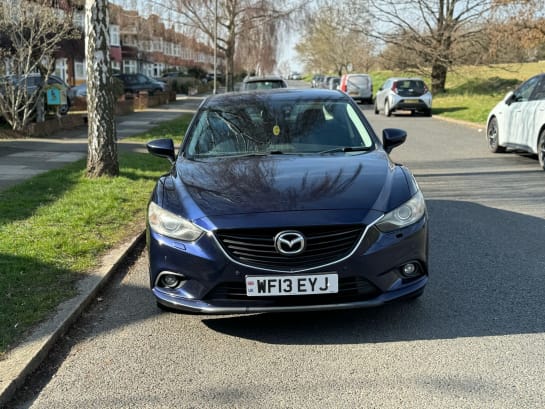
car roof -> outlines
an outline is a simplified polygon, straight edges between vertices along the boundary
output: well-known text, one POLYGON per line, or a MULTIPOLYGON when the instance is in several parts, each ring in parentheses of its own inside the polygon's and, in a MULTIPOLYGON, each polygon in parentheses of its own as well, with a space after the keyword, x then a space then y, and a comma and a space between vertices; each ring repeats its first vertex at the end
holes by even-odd
POLYGON ((423 79, 419 77, 392 77, 387 80, 399 81, 402 80, 416 80, 423 81, 423 79))
POLYGON ((280 76, 274 75, 267 75, 265 76, 255 76, 247 77, 242 81, 245 82, 257 82, 264 81, 262 82, 269 81, 283 81, 283 80, 280 76))
POLYGON ((335 90, 311 88, 306 89, 288 88, 277 88, 279 89, 245 91, 211 95, 203 103, 203 107, 207 107, 230 105, 235 105, 241 103, 250 103, 257 98, 263 100, 275 100, 300 102, 303 101, 318 101, 322 100, 335 101, 349 101, 352 99, 341 91, 335 90))

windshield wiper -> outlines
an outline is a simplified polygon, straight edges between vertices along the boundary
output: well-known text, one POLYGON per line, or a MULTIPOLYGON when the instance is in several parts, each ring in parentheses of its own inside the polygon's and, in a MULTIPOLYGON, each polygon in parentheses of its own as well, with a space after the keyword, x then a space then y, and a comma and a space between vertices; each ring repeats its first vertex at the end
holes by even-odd
POLYGON ((341 146, 327 150, 319 152, 319 154, 323 154, 339 152, 351 152, 368 151, 372 150, 372 147, 358 146, 350 146, 342 147, 341 146))
POLYGON ((270 151, 265 151, 240 153, 232 156, 241 157, 261 156, 276 155, 282 155, 286 154, 282 151, 278 150, 272 150, 270 151))

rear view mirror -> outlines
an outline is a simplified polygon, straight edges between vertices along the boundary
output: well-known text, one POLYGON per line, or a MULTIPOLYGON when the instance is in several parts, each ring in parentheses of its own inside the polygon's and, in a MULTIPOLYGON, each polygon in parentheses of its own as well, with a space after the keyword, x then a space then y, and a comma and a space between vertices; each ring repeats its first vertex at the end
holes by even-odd
POLYGON ((516 97, 513 91, 509 91, 504 98, 504 103, 505 101, 506 105, 510 105, 514 102, 516 101, 516 97))
POLYGON ((396 147, 404 143, 406 139, 407 135, 406 131, 400 129, 392 128, 388 128, 383 130, 382 134, 383 136, 383 146, 386 152, 389 153, 396 147))
POLYGON ((156 156, 161 157, 167 158, 171 163, 175 163, 175 155, 174 144, 172 139, 159 139, 148 142, 146 146, 147 146, 148 152, 156 156))

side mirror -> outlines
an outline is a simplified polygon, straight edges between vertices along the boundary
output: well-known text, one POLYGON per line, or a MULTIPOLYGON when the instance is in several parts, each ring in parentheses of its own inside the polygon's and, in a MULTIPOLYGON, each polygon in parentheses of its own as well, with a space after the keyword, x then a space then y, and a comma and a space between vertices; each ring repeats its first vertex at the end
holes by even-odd
POLYGON ((510 105, 514 102, 516 101, 516 97, 513 91, 509 91, 504 98, 504 101, 506 105, 510 105))
POLYGON ((172 139, 159 139, 151 141, 146 144, 148 152, 156 156, 161 157, 167 158, 171 163, 175 163, 175 153, 174 144, 172 139))
POLYGON ((383 142, 383 146, 386 152, 389 153, 396 147, 404 143, 407 137, 407 134, 405 130, 394 128, 387 128, 382 131, 383 142))

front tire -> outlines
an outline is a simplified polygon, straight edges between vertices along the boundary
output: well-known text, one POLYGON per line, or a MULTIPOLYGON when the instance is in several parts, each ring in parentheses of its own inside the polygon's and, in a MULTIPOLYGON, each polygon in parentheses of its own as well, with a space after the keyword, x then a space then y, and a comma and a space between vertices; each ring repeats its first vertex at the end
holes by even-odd
POLYGON ((505 152, 505 147, 499 145, 498 139, 499 135, 499 129, 497 120, 494 116, 490 121, 487 128, 487 138, 489 150, 493 153, 501 153, 505 152))
POLYGON ((379 113, 379 111, 376 100, 375 101, 374 108, 374 112, 377 116, 379 113))
POLYGON ((537 152, 538 154, 539 163, 542 169, 545 170, 545 129, 541 131, 539 139, 537 152))
POLYGON ((386 101, 384 107, 384 112, 385 116, 390 117, 392 113, 390 109, 389 103, 390 102, 386 101))

